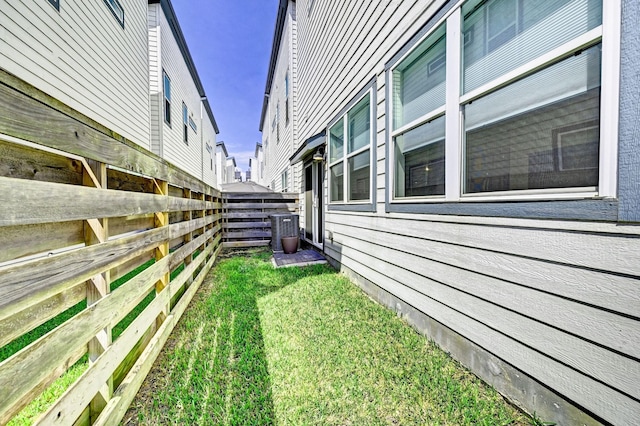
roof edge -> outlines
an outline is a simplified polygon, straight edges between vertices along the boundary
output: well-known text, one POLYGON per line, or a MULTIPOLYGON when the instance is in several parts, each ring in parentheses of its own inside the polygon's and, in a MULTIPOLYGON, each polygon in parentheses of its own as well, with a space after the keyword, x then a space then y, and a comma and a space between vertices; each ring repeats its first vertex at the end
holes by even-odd
POLYGON ((262 133, 264 119, 266 115, 267 106, 272 84, 280 46, 285 23, 289 0, 280 0, 279 3, 278 10, 272 43, 271 53, 266 82, 262 108, 259 129, 262 133))

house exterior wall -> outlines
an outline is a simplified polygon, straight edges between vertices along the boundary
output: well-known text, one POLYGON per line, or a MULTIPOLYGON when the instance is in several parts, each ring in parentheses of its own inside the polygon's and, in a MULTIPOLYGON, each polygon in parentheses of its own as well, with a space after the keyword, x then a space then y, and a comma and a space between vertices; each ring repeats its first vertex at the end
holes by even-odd
POLYGON ((143 147, 149 149, 150 128, 149 124, 148 41, 146 24, 147 16, 147 2, 139 0, 123 2, 125 20, 124 29, 104 2, 89 2, 77 0, 64 0, 59 11, 47 1, 18 0, 14 1, 3 1, 0 10, 0 66, 15 75, 76 110, 143 147))
MULTIPOLYGON (((371 207, 331 205, 325 197, 325 252, 334 264, 353 277, 371 295, 400 314, 456 358, 520 406, 546 420, 564 424, 634 424, 640 412, 640 319, 639 262, 640 250, 638 132, 638 4, 631 0, 622 0, 622 51, 619 129, 617 177, 619 181, 618 193, 612 197, 585 196, 572 199, 458 200, 392 202, 390 169, 390 64, 417 45, 417 40, 459 4, 455 1, 431 0, 364 2, 323 2, 299 0, 297 6, 297 75, 296 144, 333 126, 367 88, 372 97, 372 182, 371 207)), ((291 155, 275 144, 268 117, 262 125, 269 182, 279 185, 278 167, 291 155)), ((603 68, 615 68, 615 24, 621 20, 610 12, 607 8, 603 68)), ((610 102, 618 93, 603 83, 602 103, 610 102)), ((287 58, 283 40, 276 68, 287 58)))
POLYGON ((202 102, 198 89, 176 40, 160 3, 149 5, 149 33, 150 45, 156 48, 150 50, 150 75, 152 130, 153 139, 151 145, 156 153, 194 176, 201 178, 206 177, 210 179, 207 183, 215 185, 210 173, 203 177, 205 170, 210 170, 210 158, 205 143, 215 144, 215 132, 212 132, 213 126, 206 113, 201 114, 202 102), (171 123, 167 124, 164 119, 163 70, 171 81, 171 123), (187 142, 184 141, 183 104, 187 106, 188 116, 196 125, 196 130, 187 122, 187 142))
POLYGON ((227 178, 227 173, 226 169, 227 163, 227 152, 225 147, 224 142, 219 142, 215 147, 215 159, 214 157, 216 179, 218 186, 223 184, 228 183, 227 178))
POLYGON ((300 177, 299 166, 295 168, 290 166, 289 159, 297 147, 297 139, 294 132, 296 127, 295 96, 296 92, 294 68, 295 46, 293 42, 296 30, 296 3, 289 0, 279 51, 277 64, 275 69, 267 107, 267 112, 261 127, 263 134, 262 144, 265 158, 264 180, 265 184, 275 191, 282 191, 282 175, 286 170, 289 181, 289 189, 293 190, 293 182, 299 182, 300 177), (286 95, 287 89, 284 78, 288 78, 288 96, 286 95))

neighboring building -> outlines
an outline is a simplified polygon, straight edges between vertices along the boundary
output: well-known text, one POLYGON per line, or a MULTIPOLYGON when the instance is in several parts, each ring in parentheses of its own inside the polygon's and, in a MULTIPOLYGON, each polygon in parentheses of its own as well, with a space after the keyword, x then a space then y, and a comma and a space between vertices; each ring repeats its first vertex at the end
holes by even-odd
POLYGON ((150 150, 149 85, 147 15, 147 1, 127 1, 124 8, 119 2, 87 2, 79 0, 17 0, 2 2, 0 9, 0 67, 109 129, 150 150))
POLYGON ((242 174, 241 170, 240 170, 236 168, 235 173, 234 181, 237 182, 242 182, 242 174))
POLYGON ((255 151, 254 158, 251 163, 252 180, 253 180, 260 185, 265 186, 264 169, 264 160, 263 145, 259 141, 256 145, 255 151))
POLYGON ((301 169, 298 164, 296 169, 291 167, 288 160, 297 147, 297 140, 296 85, 297 56, 296 51, 297 47, 295 42, 297 29, 296 24, 296 3, 292 1, 280 1, 275 33, 273 41, 271 59, 265 91, 265 95, 259 127, 263 134, 262 145, 265 163, 263 182, 274 182, 276 186, 271 186, 271 190, 278 191, 285 189, 281 184, 299 179, 301 169))
POLYGON ((216 178, 219 185, 220 185, 232 182, 233 181, 228 180, 227 168, 227 164, 228 152, 224 143, 225 142, 221 141, 216 144, 215 159, 215 164, 214 168, 216 172, 216 178))
POLYGON ((301 191, 303 234, 376 299, 395 310, 460 361, 529 412, 560 424, 636 424, 640 410, 640 295, 640 150, 638 146, 638 106, 640 89, 640 3, 635 0, 440 0, 353 2, 281 1, 279 7, 260 126, 263 133, 265 179, 273 189, 301 191), (289 127, 283 117, 289 87, 289 127))
POLYGON ((252 165, 252 161, 255 162, 255 159, 251 159, 250 157, 249 162, 249 168, 246 170, 245 175, 245 181, 252 181, 252 170, 251 172, 252 165))
POLYGON ((236 170, 237 166, 236 161, 234 157, 229 157, 227 158, 226 159, 226 183, 229 183, 236 182, 236 170))
POLYGON ((204 90, 173 9, 169 0, 149 0, 148 15, 149 37, 149 51, 151 126, 151 147, 152 151, 193 175, 213 186, 217 186, 212 147, 216 145, 216 136, 219 131, 204 90))

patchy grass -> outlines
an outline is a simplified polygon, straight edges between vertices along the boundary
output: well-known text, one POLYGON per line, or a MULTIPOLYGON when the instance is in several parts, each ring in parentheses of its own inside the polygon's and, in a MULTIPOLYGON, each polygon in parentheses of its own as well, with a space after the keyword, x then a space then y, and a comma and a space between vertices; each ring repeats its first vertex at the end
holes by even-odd
POLYGON ((529 424, 531 420, 503 400, 500 395, 462 367, 391 312, 366 297, 361 290, 326 266, 274 269, 268 261, 269 253, 255 250, 247 256, 223 259, 212 271, 174 332, 124 419, 125 424, 353 424, 433 424, 490 425, 529 424))

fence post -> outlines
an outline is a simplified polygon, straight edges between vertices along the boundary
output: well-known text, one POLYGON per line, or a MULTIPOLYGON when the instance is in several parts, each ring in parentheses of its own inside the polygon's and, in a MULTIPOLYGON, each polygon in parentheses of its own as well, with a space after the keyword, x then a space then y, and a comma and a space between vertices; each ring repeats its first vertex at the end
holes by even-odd
MULTIPOLYGON (((156 262, 164 258, 169 255, 169 238, 167 237, 166 241, 158 246, 155 250, 155 258, 156 262)), ((163 211, 161 212, 156 212, 154 221, 156 228, 169 226, 169 215, 168 211, 163 211)), ((168 199, 169 191, 169 185, 167 181, 155 180, 155 193, 168 199)), ((155 283, 156 293, 157 295, 170 283, 170 271, 168 271, 155 283)), ((156 323, 158 329, 168 315, 170 310, 170 302, 168 302, 158 317, 156 323)))
MULTIPOLYGON (((91 306, 110 293, 111 276, 110 271, 106 271, 91 278, 87 283, 87 307, 91 306)), ((85 220, 84 227, 84 238, 86 246, 107 242, 109 235, 108 218, 85 220)), ((107 189, 108 185, 107 170, 106 164, 93 161, 88 161, 89 168, 83 168, 83 186, 94 186, 101 189, 107 189)), ((88 344, 88 355, 90 365, 94 363, 97 359, 112 343, 112 328, 108 326, 99 332, 88 344)), ((97 418, 113 395, 113 376, 111 376, 94 397, 90 405, 90 417, 92 422, 97 418)))

